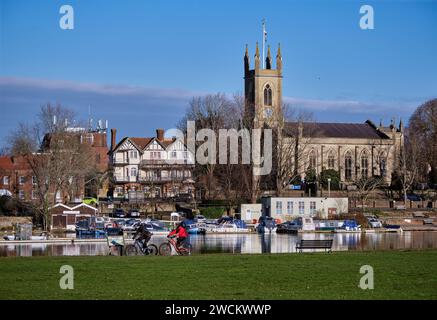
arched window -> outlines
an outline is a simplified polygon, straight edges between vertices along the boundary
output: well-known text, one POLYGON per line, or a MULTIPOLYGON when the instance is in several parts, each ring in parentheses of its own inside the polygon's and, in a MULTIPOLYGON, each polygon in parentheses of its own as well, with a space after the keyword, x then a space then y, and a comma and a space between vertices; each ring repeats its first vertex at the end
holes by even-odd
POLYGON ((335 167, 335 156, 333 151, 331 150, 328 154, 328 169, 334 169, 335 167))
POLYGON ((380 175, 381 177, 385 177, 386 176, 387 166, 386 156, 384 152, 381 152, 378 157, 378 162, 380 175))
POLYGON ((315 151, 313 150, 312 150, 309 155, 309 168, 312 169, 316 169, 317 164, 317 160, 315 151))
POLYGON ((368 178, 368 157, 367 152, 364 151, 361 156, 361 177, 364 178, 368 178))
POLYGON ((264 90, 264 105, 267 106, 272 106, 272 90, 270 86, 270 85, 267 84, 264 90))
POLYGON ((352 178, 352 157, 350 152, 348 151, 345 155, 345 180, 346 180, 350 181, 352 178))

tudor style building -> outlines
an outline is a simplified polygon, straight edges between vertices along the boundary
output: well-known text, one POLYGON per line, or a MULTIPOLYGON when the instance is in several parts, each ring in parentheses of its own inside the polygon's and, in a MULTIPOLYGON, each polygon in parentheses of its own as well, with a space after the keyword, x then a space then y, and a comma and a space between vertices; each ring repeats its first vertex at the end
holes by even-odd
POLYGON ((140 138, 130 137, 126 137, 116 144, 116 129, 111 129, 111 138, 110 164, 112 175, 112 185, 111 189, 114 198, 122 198, 131 200, 149 198, 173 198, 183 196, 187 196, 191 198, 194 196, 194 182, 193 178, 194 160, 194 155, 187 148, 182 140, 175 137, 168 139, 164 138, 164 129, 156 129, 156 137, 146 137, 140 138))
MULTIPOLYGON (((293 150, 294 154, 286 155, 292 159, 292 165, 299 176, 305 179, 305 174, 309 168, 314 169, 318 175, 324 169, 333 169, 339 172, 343 187, 352 184, 361 178, 376 176, 381 176, 386 184, 390 183, 392 174, 399 162, 399 158, 404 144, 404 130, 402 120, 397 127, 393 122, 387 127, 382 125, 376 126, 369 120, 364 123, 332 123, 302 122, 287 122, 283 115, 282 88, 282 56, 280 45, 276 57, 276 69, 273 69, 273 62, 269 46, 266 59, 265 70, 262 66, 257 42, 254 60, 254 69, 250 69, 250 60, 247 45, 244 57, 245 91, 245 113, 253 128, 270 127, 276 132, 276 146, 281 150, 282 143, 292 147, 282 149, 293 150)), ((275 149, 272 154, 275 158, 275 149)), ((270 188, 275 185, 270 183, 270 188)))

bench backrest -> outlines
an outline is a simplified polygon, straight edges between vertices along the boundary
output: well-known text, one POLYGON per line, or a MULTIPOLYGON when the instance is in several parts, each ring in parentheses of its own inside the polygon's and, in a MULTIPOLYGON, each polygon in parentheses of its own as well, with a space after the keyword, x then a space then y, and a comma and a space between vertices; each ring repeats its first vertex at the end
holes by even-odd
POLYGON ((300 240, 300 247, 329 247, 329 249, 332 245, 333 241, 333 239, 321 240, 307 240, 304 239, 300 240))

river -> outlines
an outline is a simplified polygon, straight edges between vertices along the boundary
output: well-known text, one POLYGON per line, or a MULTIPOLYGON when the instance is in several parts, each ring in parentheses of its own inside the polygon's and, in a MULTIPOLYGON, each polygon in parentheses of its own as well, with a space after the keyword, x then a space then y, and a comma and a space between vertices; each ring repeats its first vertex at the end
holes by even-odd
MULTIPOLYGON (((391 233, 365 233, 323 234, 301 234, 297 235, 277 234, 214 234, 189 236, 193 254, 217 253, 240 254, 285 253, 296 253, 296 243, 301 239, 334 239, 332 251, 375 250, 422 249, 437 248, 437 232, 427 231, 417 231, 415 232, 391 233)), ((107 255, 109 249, 104 241, 97 243, 55 244, 0 244, 0 257, 13 256, 84 256, 107 255)), ((153 236, 151 242, 158 245, 166 239, 162 236, 153 236)))

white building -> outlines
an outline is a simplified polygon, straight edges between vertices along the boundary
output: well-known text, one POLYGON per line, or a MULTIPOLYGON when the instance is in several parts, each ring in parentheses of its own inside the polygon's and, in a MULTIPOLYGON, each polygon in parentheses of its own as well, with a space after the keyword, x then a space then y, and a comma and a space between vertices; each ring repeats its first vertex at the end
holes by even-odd
POLYGON ((251 222, 255 219, 258 220, 262 214, 262 205, 260 204, 241 204, 240 212, 241 214, 241 220, 249 222, 251 222))
POLYGON ((288 221, 298 217, 306 216, 326 218, 330 215, 344 213, 348 213, 348 198, 335 198, 313 197, 296 197, 292 198, 284 197, 266 197, 262 199, 262 215, 269 216, 282 221, 288 221))
POLYGON ((185 195, 192 197, 194 194, 194 188, 193 171, 195 162, 193 153, 188 150, 182 139, 174 137, 170 139, 164 138, 164 129, 157 129, 156 137, 137 138, 133 137, 125 137, 116 145, 116 129, 111 129, 111 146, 110 157, 113 179, 113 194, 114 198, 131 198, 134 196, 138 198, 161 197, 167 198, 185 195))

